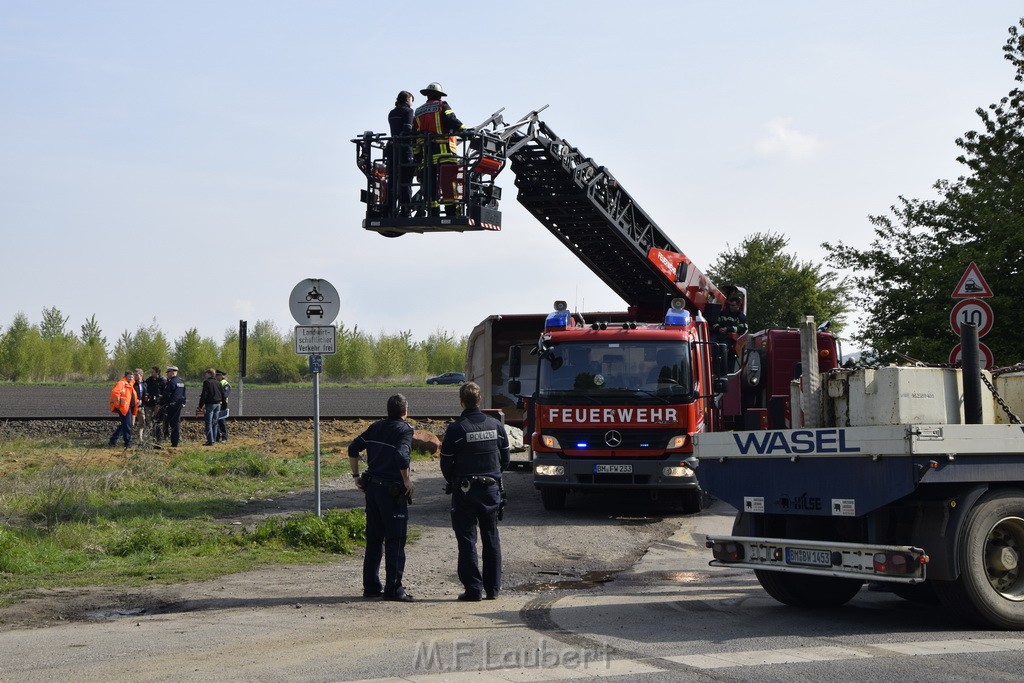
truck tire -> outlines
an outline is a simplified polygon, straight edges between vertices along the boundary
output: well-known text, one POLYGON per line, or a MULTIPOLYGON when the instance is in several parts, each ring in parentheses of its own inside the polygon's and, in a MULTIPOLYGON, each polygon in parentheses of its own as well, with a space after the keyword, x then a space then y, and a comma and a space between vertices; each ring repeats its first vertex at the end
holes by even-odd
POLYGON ((761 570, 755 570, 755 575, 766 592, 779 602, 796 607, 823 608, 837 607, 843 605, 856 595, 864 584, 861 580, 761 570))
POLYGON ((568 490, 563 488, 553 488, 548 487, 540 489, 543 506, 545 510, 560 510, 564 509, 568 490))
POLYGON ((693 514, 701 512, 703 508, 703 500, 704 498, 702 490, 698 489, 685 489, 680 492, 680 501, 683 514, 693 514))
POLYGON ((934 586, 940 600, 947 608, 964 618, 977 624, 1011 630, 1024 630, 1024 526, 1024 492, 1018 488, 992 492, 981 498, 967 514, 957 544, 959 578, 952 581, 935 581, 934 586))

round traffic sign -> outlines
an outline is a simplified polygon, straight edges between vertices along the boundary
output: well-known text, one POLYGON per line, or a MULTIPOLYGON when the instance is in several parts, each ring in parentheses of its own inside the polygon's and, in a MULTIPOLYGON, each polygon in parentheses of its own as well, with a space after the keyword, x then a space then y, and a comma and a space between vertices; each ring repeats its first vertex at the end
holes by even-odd
POLYGON ((994 320, 993 311, 987 302, 977 299, 966 299, 959 302, 953 307, 949 318, 951 327, 956 335, 960 334, 962 324, 973 323, 978 327, 978 338, 985 336, 991 330, 994 320))
POLYGON ((331 325, 340 313, 340 304, 338 292, 333 285, 324 279, 314 278, 309 278, 299 282, 291 292, 289 300, 289 307, 293 317, 299 325, 331 325))
MULTIPOLYGON (((994 364, 994 357, 990 349, 983 343, 979 343, 979 348, 981 360, 980 366, 984 369, 991 369, 994 364)), ((960 362, 962 357, 962 346, 958 343, 952 350, 949 357, 949 364, 955 364, 960 362)))

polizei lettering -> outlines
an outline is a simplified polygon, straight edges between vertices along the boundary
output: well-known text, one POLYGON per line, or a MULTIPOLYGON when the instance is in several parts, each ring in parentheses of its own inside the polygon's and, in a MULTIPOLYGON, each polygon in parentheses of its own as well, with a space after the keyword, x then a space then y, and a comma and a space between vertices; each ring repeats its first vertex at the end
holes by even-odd
POLYGON ((733 437, 740 453, 744 455, 752 452, 761 455, 828 453, 857 453, 862 451, 859 447, 847 445, 845 429, 821 429, 819 430, 798 430, 789 432, 775 431, 734 433, 733 437))
POLYGON ((623 424, 678 424, 678 409, 670 407, 592 407, 577 408, 561 407, 547 409, 548 421, 552 423, 573 424, 604 424, 608 423, 623 424))

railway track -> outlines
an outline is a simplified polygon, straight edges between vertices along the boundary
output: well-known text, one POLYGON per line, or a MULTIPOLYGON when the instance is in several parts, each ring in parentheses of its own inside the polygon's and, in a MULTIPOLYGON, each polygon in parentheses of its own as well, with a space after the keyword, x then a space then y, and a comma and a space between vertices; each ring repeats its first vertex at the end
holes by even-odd
MULTIPOLYGON (((410 418, 443 420, 455 417, 461 412, 457 386, 437 387, 390 387, 320 388, 320 415, 322 419, 375 419, 384 416, 387 397, 395 393, 403 393, 410 402, 410 418)), ((30 421, 35 420, 93 420, 110 418, 108 405, 109 388, 92 386, 56 386, 0 385, 0 420, 30 421)), ((242 395, 243 404, 241 414, 238 408, 239 391, 235 390, 230 399, 232 420, 296 420, 311 419, 313 415, 313 388, 308 387, 244 387, 242 395)), ((186 416, 190 415, 198 402, 200 387, 189 385, 186 416)))

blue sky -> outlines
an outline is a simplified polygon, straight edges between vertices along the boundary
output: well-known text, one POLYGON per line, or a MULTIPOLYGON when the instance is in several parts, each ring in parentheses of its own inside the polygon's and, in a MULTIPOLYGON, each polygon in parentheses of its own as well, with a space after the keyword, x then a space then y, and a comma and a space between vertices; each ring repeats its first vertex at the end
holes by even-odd
POLYGON ((931 198, 933 181, 959 175, 954 139, 979 125, 974 109, 997 101, 1015 85, 1000 48, 1022 13, 1019 2, 657 2, 376 3, 320 2, 33 2, 0 2, 0 326, 22 311, 37 323, 44 307, 57 306, 75 330, 94 313, 109 341, 154 321, 174 340, 192 327, 218 340, 241 320, 273 319, 284 332, 293 325, 287 299, 295 283, 310 276, 329 280, 341 292, 341 322, 375 334, 410 330, 420 339, 439 329, 464 334, 490 313, 546 312, 555 298, 588 310, 621 310, 625 305, 517 204, 511 170, 498 177, 504 192, 502 232, 381 237, 360 228, 363 211, 353 137, 366 130, 383 130, 396 93, 440 81, 460 119, 472 126, 503 106, 510 120, 547 103, 543 118, 554 131, 609 170, 682 250, 703 268, 752 232, 782 232, 799 258, 820 261, 825 239, 866 246, 872 235, 867 215, 885 213, 899 196, 931 198))

